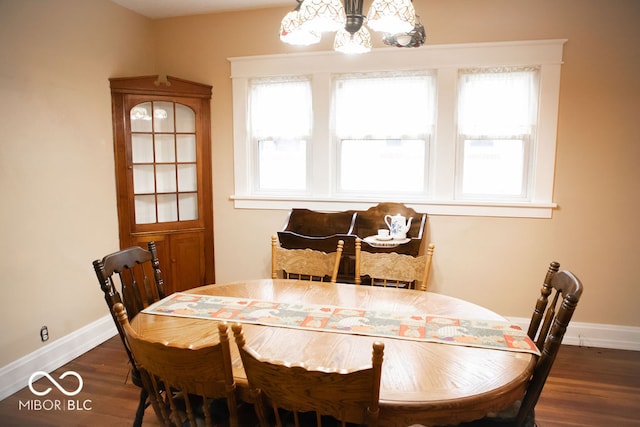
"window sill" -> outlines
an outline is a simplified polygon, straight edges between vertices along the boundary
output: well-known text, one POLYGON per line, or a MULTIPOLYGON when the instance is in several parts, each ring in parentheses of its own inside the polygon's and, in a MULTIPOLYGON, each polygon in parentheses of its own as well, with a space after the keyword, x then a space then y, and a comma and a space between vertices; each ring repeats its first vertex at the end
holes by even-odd
POLYGON ((234 203, 234 207, 240 209, 255 209, 288 210, 295 208, 304 208, 319 211, 365 210, 381 202, 392 201, 403 203, 419 212, 424 212, 430 215, 457 216, 508 217, 537 218, 551 218, 553 211, 557 207, 557 203, 525 203, 456 201, 423 201, 401 200, 345 199, 327 199, 306 197, 253 196, 233 195, 229 197, 234 203))

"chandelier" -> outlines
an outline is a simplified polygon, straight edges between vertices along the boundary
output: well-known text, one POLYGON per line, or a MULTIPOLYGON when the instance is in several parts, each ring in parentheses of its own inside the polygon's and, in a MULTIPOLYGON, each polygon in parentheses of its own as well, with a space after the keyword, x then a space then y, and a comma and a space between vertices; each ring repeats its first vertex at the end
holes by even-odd
POLYGON ((382 33, 384 44, 399 47, 418 47, 424 44, 426 36, 424 28, 416 14, 411 0, 374 0, 366 17, 363 13, 363 0, 344 0, 344 6, 342 0, 297 0, 297 7, 282 19, 280 30, 280 38, 283 42, 294 45, 310 45, 320 42, 322 32, 335 32, 334 50, 345 53, 362 53, 370 51, 372 46, 370 29, 382 33))

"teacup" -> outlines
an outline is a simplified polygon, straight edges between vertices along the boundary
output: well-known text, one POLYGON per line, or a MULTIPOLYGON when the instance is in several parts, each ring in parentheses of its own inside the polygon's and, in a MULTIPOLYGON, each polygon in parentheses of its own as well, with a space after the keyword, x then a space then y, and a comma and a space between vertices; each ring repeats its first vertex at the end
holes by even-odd
POLYGON ((390 231, 387 229, 378 229, 377 233, 377 237, 380 238, 384 239, 390 237, 390 231))

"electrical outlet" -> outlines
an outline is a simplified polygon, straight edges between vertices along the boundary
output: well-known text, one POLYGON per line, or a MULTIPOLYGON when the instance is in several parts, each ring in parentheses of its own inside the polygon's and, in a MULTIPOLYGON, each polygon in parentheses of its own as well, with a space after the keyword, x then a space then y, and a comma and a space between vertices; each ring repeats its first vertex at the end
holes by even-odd
POLYGON ((49 334, 47 326, 43 326, 40 331, 41 341, 44 342, 48 340, 49 338, 49 334))

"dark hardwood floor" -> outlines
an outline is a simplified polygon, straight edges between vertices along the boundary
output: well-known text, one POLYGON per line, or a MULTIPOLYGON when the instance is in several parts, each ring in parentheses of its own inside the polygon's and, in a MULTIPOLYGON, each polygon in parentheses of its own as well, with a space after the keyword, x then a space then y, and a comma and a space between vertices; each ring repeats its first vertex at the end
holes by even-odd
MULTIPOLYGON (((63 427, 80 426, 103 427, 131 426, 139 395, 139 389, 129 381, 127 358, 120 340, 117 336, 53 372, 51 376, 69 391, 78 389, 78 381, 70 375, 61 381, 58 377, 67 371, 75 371, 83 378, 83 388, 76 396, 67 397, 45 378, 35 383, 34 389, 41 392, 52 386, 50 395, 36 397, 27 387, 0 402, 0 426, 48 426, 63 427), (32 402, 37 399, 41 404, 40 409, 32 402)), ((536 421, 540 427, 569 426, 596 426, 609 427, 640 426, 640 352, 571 346, 563 346, 556 361, 536 409, 536 421)), ((143 426, 161 426, 152 409, 148 408, 143 426)), ((253 427, 249 422, 240 427, 253 427)))

